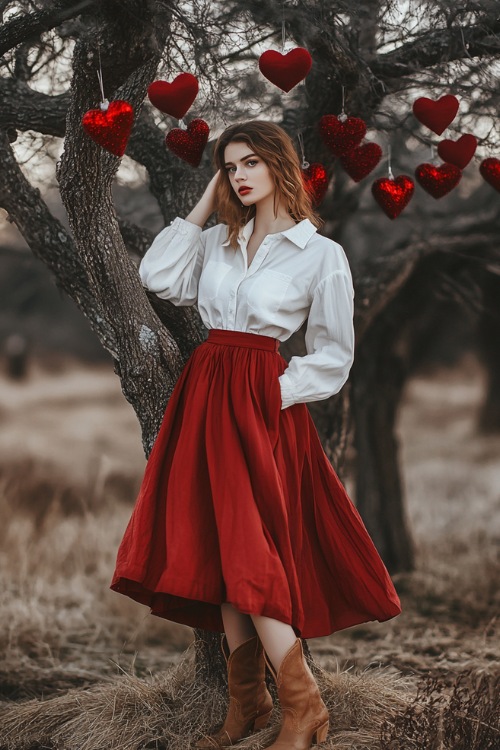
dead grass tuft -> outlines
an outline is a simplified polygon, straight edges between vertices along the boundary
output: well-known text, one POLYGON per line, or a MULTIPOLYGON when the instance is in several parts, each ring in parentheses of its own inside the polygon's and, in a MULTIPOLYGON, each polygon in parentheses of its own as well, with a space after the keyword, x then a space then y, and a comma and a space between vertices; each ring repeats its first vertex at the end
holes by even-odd
MULTIPOLYGON (((208 733, 223 721, 227 708, 227 695, 216 691, 210 691, 195 678, 194 647, 192 643, 185 651, 180 663, 166 672, 143 679, 125 673, 117 680, 110 680, 84 690, 70 690, 65 694, 45 701, 33 700, 22 703, 7 704, 0 713, 0 727, 4 750, 29 750, 38 744, 65 750, 143 750, 147 748, 185 750, 203 733, 208 733)), ((331 713, 330 736, 324 748, 359 747, 373 747, 377 745, 381 724, 409 705, 411 684, 408 679, 381 669, 373 669, 357 674, 345 672, 331 673, 321 670, 318 679, 324 699, 331 713)), ((278 733, 281 718, 279 704, 276 699, 272 726, 238 743, 238 747, 256 750, 267 747, 278 733)))

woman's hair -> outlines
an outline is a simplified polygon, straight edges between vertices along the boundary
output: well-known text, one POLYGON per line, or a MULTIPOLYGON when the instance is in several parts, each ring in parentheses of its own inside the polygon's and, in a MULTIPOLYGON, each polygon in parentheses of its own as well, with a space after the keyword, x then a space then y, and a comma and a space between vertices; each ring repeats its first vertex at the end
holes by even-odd
POLYGON ((274 123, 261 120, 255 120, 236 124, 229 127, 219 136, 214 149, 214 160, 216 168, 221 171, 216 190, 216 209, 219 220, 227 224, 229 229, 228 236, 232 247, 236 249, 236 242, 239 231, 256 213, 255 205, 243 206, 230 183, 225 164, 224 152, 227 145, 232 142, 245 142, 251 147, 252 151, 265 162, 270 171, 275 183, 274 212, 276 217, 280 198, 283 198, 290 216, 297 222, 307 218, 318 228, 323 222, 313 208, 311 196, 304 186, 299 159, 291 138, 281 127, 274 123))

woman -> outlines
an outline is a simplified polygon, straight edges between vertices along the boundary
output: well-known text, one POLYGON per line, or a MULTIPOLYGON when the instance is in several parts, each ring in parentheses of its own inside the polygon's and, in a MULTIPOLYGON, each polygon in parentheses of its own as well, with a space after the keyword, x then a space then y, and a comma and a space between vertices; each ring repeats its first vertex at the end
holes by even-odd
POLYGON ((388 619, 401 613, 398 595, 359 515, 324 452, 306 403, 331 397, 346 383, 354 355, 353 290, 350 268, 342 246, 316 233, 320 223, 303 184, 298 156, 288 135, 277 125, 259 120, 229 126, 216 142, 214 158, 218 170, 198 204, 185 219, 178 217, 157 236, 138 269, 145 287, 178 306, 196 304, 209 333, 207 340, 193 351, 175 386, 148 463, 136 506, 120 547, 111 588, 150 606, 152 613, 194 627, 222 632, 221 643, 228 667, 229 711, 221 730, 198 741, 197 748, 226 747, 267 724, 273 704, 264 680, 266 662, 276 682, 284 719, 272 750, 303 750, 327 738, 328 712, 303 655, 301 638, 319 637, 362 622, 388 619), (293 356, 288 364, 278 351, 279 343, 288 339, 308 318, 305 357, 293 356), (201 231, 215 209, 222 223, 201 231))

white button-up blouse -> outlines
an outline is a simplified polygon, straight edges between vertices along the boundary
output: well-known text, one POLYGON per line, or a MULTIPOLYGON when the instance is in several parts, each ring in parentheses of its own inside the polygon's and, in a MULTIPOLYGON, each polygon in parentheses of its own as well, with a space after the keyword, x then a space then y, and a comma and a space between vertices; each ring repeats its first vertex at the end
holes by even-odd
POLYGON ((143 285, 149 290, 179 306, 197 304, 202 321, 207 328, 220 328, 270 336, 285 342, 308 319, 305 336, 306 356, 292 356, 285 372, 279 377, 283 409, 295 403, 326 399, 339 391, 346 381, 353 361, 355 340, 353 323, 354 293, 349 263, 341 245, 317 233, 316 227, 307 218, 287 230, 267 235, 248 267, 247 244, 253 231, 254 219, 250 220, 240 232, 236 251, 229 244, 227 226, 222 223, 203 231, 199 226, 178 217, 157 235, 141 261, 139 271, 143 285))

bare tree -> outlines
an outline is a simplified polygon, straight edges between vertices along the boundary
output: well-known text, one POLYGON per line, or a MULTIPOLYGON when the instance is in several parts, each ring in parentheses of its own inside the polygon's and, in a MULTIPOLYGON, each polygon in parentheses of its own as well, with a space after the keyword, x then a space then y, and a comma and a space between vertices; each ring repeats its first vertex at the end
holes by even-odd
MULTIPOLYGON (((317 124, 321 115, 340 113, 344 85, 347 112, 362 117, 393 145, 393 169, 406 169, 428 136, 411 115, 411 103, 417 95, 438 96, 452 88, 467 104, 455 127, 478 128, 482 147, 495 144, 494 120, 499 101, 494 70, 500 56, 500 21, 495 3, 484 0, 457 8, 455 3, 431 0, 419 4, 414 16, 391 0, 350 3, 339 0, 299 0, 285 7, 287 38, 310 49, 315 63, 304 85, 284 97, 260 77, 256 63, 264 42, 281 38, 282 3, 275 0, 182 3, 156 0, 117 0, 45 1, 36 11, 30 2, 3 0, 0 45, 2 75, 0 79, 0 204, 36 255, 51 268, 60 287, 74 299, 113 358, 125 397, 133 405, 141 425, 145 454, 151 450, 168 398, 188 356, 205 335, 196 307, 177 307, 143 291, 135 265, 151 241, 152 233, 118 216, 111 192, 120 160, 97 146, 81 129, 82 114, 98 104, 98 51, 108 99, 127 99, 135 109, 135 121, 126 154, 147 172, 151 194, 156 199, 165 222, 188 212, 211 174, 209 147, 198 170, 186 166, 163 147, 165 124, 144 97, 154 77, 171 77, 182 69, 197 73, 205 96, 195 113, 208 119, 216 129, 240 118, 259 116, 278 119, 293 137, 302 132, 308 161, 324 161, 332 173, 330 189, 321 208, 328 234, 339 241, 348 238, 356 221, 360 231, 378 238, 376 247, 360 257, 351 256, 356 292, 355 322, 358 353, 348 387, 327 402, 310 406, 326 450, 340 473, 352 416, 357 454, 357 504, 386 564, 394 571, 411 569, 414 564, 413 543, 406 519, 394 426, 403 384, 417 363, 422 331, 414 328, 425 307, 428 336, 432 334, 434 308, 428 301, 439 275, 439 285, 466 301, 465 289, 475 274, 481 284, 498 273, 499 212, 490 187, 477 183, 479 214, 460 217, 413 205, 399 221, 394 241, 382 242, 389 221, 367 206, 365 186, 352 184, 318 139, 317 124), (18 138, 26 145, 28 135, 65 141, 56 173, 70 232, 50 213, 39 190, 29 181, 14 151, 18 138), (47 93, 38 86, 41 76, 53 81, 54 93, 47 93)), ((221 657, 216 634, 196 631, 200 679, 221 685, 221 657)), ((303 328, 282 349, 286 357, 303 351, 303 328)))

